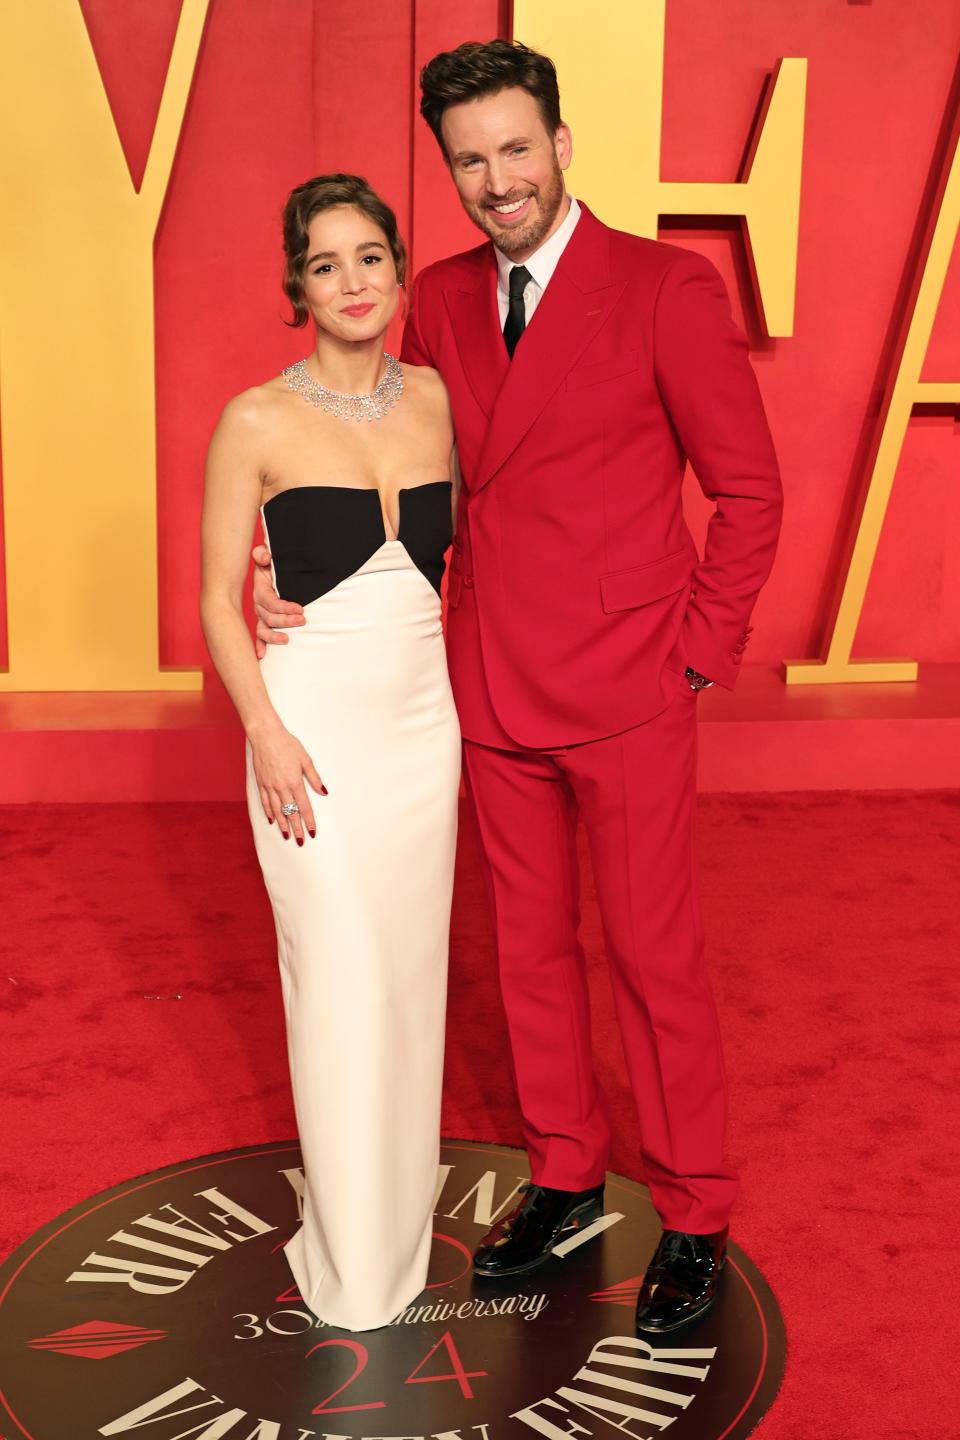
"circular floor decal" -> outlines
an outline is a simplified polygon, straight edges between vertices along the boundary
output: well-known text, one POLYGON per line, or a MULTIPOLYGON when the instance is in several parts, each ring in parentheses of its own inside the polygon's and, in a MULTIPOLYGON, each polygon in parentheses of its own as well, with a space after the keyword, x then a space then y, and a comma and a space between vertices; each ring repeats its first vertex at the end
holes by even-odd
POLYGON ((301 1303, 281 1249, 298 1224, 302 1177, 298 1145, 280 1142, 187 1161, 123 1183, 73 1208, 36 1234, 0 1267, 0 1435, 38 1440, 80 1440, 131 1435, 136 1440, 312 1440, 372 1437, 408 1440, 594 1440, 653 1440, 669 1429, 670 1440, 736 1440, 749 1434, 771 1403, 783 1375, 784 1327, 773 1295, 749 1260, 733 1246, 720 1302, 701 1323, 651 1344, 635 1337, 633 1319, 639 1280, 658 1239, 659 1225, 644 1187, 615 1175, 607 1176, 606 1214, 538 1269, 507 1282, 475 1279, 469 1254, 492 1221, 511 1207, 526 1175, 525 1156, 514 1149, 451 1141, 442 1146, 432 1264, 427 1289, 386 1328, 355 1334, 320 1324, 301 1303))

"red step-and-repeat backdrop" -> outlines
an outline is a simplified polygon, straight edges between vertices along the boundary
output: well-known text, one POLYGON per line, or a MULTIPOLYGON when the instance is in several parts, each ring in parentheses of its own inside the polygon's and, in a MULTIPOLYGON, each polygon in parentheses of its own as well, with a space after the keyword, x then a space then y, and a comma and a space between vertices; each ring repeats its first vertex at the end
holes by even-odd
MULTIPOLYGON (((709 254, 727 279, 736 312, 754 341, 754 358, 782 461, 787 500, 786 529, 775 573, 759 603, 750 663, 816 656, 823 640, 834 575, 855 522, 865 441, 889 378, 889 342, 951 95, 960 43, 957 0, 917 0, 892 6, 863 0, 724 0, 667 0, 661 177, 668 180, 737 180, 765 80, 781 55, 809 60, 794 334, 772 341, 758 333, 746 287, 742 239, 735 223, 687 220, 663 236, 709 254)), ((198 623, 198 525, 205 446, 223 402, 305 352, 310 339, 283 326, 278 215, 288 189, 308 176, 331 168, 362 172, 392 201, 409 240, 415 269, 476 241, 417 108, 416 72, 430 54, 464 40, 510 32, 510 7, 493 0, 401 0, 357 6, 334 0, 211 0, 155 247, 160 664, 187 667, 207 664, 198 623)), ((909 426, 856 640, 855 654, 956 661, 960 628, 960 445, 955 412, 945 406, 914 417, 909 426)), ((180 8, 179 0, 79 0, 134 181, 142 175, 180 8)), ((960 381, 960 268, 955 257, 939 306, 924 376, 960 381)), ((85 285, 65 254, 63 323, 67 324, 71 287, 85 285)), ((624 186, 630 185, 631 136, 611 136, 622 157, 624 186)), ((600 0, 582 11, 584 26, 610 23, 600 0)), ((694 486, 695 527, 703 523, 694 486)))

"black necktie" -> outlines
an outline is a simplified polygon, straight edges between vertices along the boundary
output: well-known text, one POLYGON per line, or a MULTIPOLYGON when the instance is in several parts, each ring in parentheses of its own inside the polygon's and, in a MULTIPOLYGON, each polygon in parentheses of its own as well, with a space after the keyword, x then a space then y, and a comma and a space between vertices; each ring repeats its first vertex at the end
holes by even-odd
POLYGON ((507 317, 503 333, 506 346, 511 359, 517 344, 525 328, 526 320, 525 313, 524 290, 533 277, 524 266, 514 266, 509 272, 509 303, 507 317))

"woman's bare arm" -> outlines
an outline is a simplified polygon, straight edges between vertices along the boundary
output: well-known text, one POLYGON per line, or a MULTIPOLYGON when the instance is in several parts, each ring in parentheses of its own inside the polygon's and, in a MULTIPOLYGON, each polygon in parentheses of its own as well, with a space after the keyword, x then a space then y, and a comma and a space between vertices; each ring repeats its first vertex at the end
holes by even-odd
POLYGON ((201 529, 201 622, 212 660, 237 710, 247 735, 280 723, 270 701, 252 650, 242 610, 242 595, 247 573, 249 546, 259 510, 262 485, 259 464, 260 439, 256 401, 243 394, 228 403, 213 434, 207 456, 201 529))
POLYGON ((268 819, 276 819, 285 834, 289 825, 280 807, 292 800, 301 807, 291 822, 297 841, 302 841, 301 816, 309 832, 315 829, 312 809, 303 783, 304 775, 317 792, 325 791, 311 760, 297 740, 286 731, 267 694, 242 611, 242 595, 247 572, 250 541, 260 506, 263 429, 259 399, 249 393, 237 397, 226 406, 211 441, 207 459, 201 532, 202 569, 201 588, 201 622, 211 658, 237 711, 251 745, 261 800, 268 819))

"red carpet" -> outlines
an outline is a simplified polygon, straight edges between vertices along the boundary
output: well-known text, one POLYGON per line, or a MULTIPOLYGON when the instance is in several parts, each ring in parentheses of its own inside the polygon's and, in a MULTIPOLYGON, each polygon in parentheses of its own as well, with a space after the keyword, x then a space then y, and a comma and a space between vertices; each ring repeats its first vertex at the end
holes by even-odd
MULTIPOLYGON (((958 1078, 956 960, 960 950, 960 793, 704 797, 700 808, 704 903, 732 1091, 730 1149, 744 1179, 734 1236, 769 1278, 785 1314, 790 1348, 784 1392, 759 1431, 765 1440, 951 1440, 960 1433, 955 1374, 954 1200, 960 1174, 955 1109, 944 1096, 958 1078)), ((213 805, 0 808, 4 900, 2 911, 5 1137, 0 1179, 0 1248, 5 1252, 61 1209, 123 1178, 193 1155, 294 1134, 271 921, 241 807, 213 805)), ((456 903, 444 1130, 448 1135, 516 1142, 518 1134, 488 926, 471 825, 465 823, 456 903)), ((587 886, 583 934, 593 964, 598 1062, 620 1130, 612 1167, 635 1176, 632 1115, 601 955, 598 916, 587 886)))

